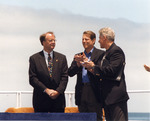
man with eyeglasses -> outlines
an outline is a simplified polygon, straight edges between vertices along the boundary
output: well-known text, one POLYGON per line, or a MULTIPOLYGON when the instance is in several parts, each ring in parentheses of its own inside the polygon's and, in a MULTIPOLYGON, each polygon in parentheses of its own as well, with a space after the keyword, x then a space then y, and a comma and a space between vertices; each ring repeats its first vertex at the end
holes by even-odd
POLYGON ((41 35, 40 37, 40 41, 43 47, 43 50, 31 56, 29 60, 29 79, 30 85, 34 88, 33 95, 33 107, 35 112, 64 112, 65 106, 65 99, 64 92, 66 88, 68 81, 68 73, 67 75, 68 68, 66 56, 53 50, 55 47, 56 41, 55 36, 53 32, 48 32, 46 33, 41 35))

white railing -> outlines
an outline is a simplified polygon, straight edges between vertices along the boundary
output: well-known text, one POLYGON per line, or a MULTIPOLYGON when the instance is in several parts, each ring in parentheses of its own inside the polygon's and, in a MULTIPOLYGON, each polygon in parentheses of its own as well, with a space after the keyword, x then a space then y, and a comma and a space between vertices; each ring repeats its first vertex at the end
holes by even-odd
MULTIPOLYGON (((22 95, 25 94, 31 94, 34 92, 30 91, 0 91, 0 94, 15 94, 16 96, 16 107, 21 107, 22 106, 22 102, 21 104, 22 100, 22 95)), ((66 100, 68 101, 68 105, 70 108, 73 104, 73 102, 72 99, 73 101, 74 92, 72 91, 69 91, 65 92, 65 94, 67 98, 66 100)))
MULTIPOLYGON (((21 107, 22 106, 22 102, 21 104, 22 100, 22 95, 25 94, 32 94, 32 91, 0 91, 0 94, 16 94, 16 107, 21 107)), ((68 99, 66 99, 68 103, 67 106, 69 107, 73 106, 74 92, 75 91, 66 91, 65 94, 67 98, 68 99)), ((150 90, 129 90, 128 93, 150 93, 150 90)))

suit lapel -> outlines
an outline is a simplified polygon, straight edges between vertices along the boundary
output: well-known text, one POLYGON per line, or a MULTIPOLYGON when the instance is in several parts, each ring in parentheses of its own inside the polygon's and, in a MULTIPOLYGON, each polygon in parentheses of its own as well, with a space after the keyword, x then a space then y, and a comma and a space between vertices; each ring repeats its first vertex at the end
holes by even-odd
POLYGON ((95 62, 94 61, 97 55, 96 52, 96 48, 94 48, 94 49, 91 56, 91 61, 95 62))
POLYGON ((106 49, 106 51, 101 61, 101 68, 103 65, 107 65, 109 63, 107 58, 109 57, 109 53, 110 54, 112 49, 116 46, 114 42, 107 51, 106 49))
POLYGON ((42 69, 43 67, 43 71, 49 76, 49 74, 47 66, 44 55, 43 51, 40 52, 39 61, 40 62, 42 69))
POLYGON ((53 65, 52 74, 52 78, 54 78, 54 76, 57 71, 58 64, 59 60, 57 55, 55 51, 53 51, 53 65), (54 74, 54 72, 55 72, 55 73, 54 74))

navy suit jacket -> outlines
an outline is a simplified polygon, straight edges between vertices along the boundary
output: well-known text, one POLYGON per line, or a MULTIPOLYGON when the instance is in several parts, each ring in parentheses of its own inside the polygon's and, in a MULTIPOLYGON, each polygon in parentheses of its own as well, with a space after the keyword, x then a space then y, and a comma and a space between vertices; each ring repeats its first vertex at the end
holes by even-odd
POLYGON ((58 101, 58 106, 65 107, 65 101, 64 92, 66 88, 68 80, 68 73, 67 75, 68 68, 67 61, 65 55, 59 53, 54 51, 53 54, 53 63, 52 78, 50 78, 43 51, 41 51, 31 56, 29 62, 30 62, 29 69, 29 79, 30 85, 32 85, 34 89, 33 94, 33 106, 35 109, 46 108, 47 108, 47 105, 50 105, 51 101, 53 101, 45 92, 44 94, 44 90, 47 88, 53 89, 59 92, 60 94, 55 100, 57 103, 58 101))
POLYGON ((95 66, 94 71, 95 75, 99 75, 100 76, 101 86, 102 89, 101 94, 103 98, 104 103, 107 105, 113 104, 116 103, 123 101, 127 101, 129 98, 126 90, 126 86, 124 72, 124 68, 122 68, 124 63, 125 63, 125 57, 124 53, 120 47, 118 47, 114 42, 109 49, 108 49, 104 55, 105 55, 105 60, 104 58, 103 63, 101 62, 99 62, 99 64, 95 66), (121 75, 121 79, 119 82, 116 78, 120 73, 121 75))
MULTIPOLYGON (((82 88, 83 85, 82 80, 82 68, 83 68, 82 66, 78 67, 76 62, 77 61, 73 60, 71 65, 68 70, 68 75, 71 77, 77 74, 77 80, 75 88, 75 101, 76 105, 80 105, 81 100, 82 88)), ((97 77, 92 74, 92 73, 88 71, 88 75, 91 85, 96 97, 99 102, 101 101, 100 93, 98 92, 100 92, 99 89, 100 91, 99 85, 99 81, 97 77)), ((92 60, 95 64, 99 63, 97 62, 102 59, 104 53, 105 52, 96 48, 94 48, 94 49, 91 56, 91 62, 92 60)))

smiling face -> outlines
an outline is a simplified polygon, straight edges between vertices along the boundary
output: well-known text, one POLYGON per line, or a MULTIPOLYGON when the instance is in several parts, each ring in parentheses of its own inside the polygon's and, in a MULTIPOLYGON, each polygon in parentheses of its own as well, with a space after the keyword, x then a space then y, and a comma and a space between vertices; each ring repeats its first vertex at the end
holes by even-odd
POLYGON ((88 53, 92 48, 93 48, 95 43, 95 39, 92 40, 90 37, 91 36, 87 34, 83 34, 82 38, 82 42, 83 46, 88 53))
POLYGON ((105 44, 106 40, 105 42, 105 37, 101 35, 99 37, 99 41, 98 42, 100 43, 100 47, 103 48, 105 48, 106 42, 105 44))
POLYGON ((48 53, 52 51, 55 47, 55 40, 56 42, 54 34, 51 34, 47 33, 45 37, 45 41, 43 41, 43 44, 44 50, 48 52, 48 53))

